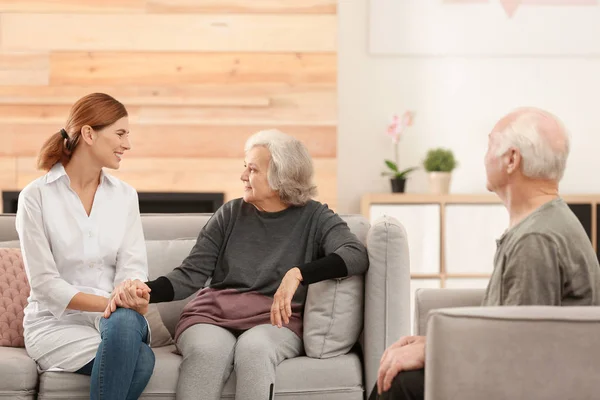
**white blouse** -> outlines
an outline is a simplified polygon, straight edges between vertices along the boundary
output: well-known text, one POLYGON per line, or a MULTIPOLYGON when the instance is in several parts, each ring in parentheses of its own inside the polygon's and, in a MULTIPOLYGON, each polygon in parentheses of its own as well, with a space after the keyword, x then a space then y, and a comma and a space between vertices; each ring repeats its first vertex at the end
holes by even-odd
POLYGON ((36 321, 36 315, 47 316, 49 311, 57 320, 61 318, 74 295, 80 292, 109 297, 114 287, 126 279, 139 279, 146 282, 148 270, 146 250, 139 209, 137 192, 129 185, 103 172, 94 200, 91 212, 88 216, 78 196, 70 187, 70 180, 60 162, 45 175, 35 180, 22 190, 19 196, 16 226, 20 241, 24 264, 31 288, 29 303, 25 310, 25 326, 36 321))

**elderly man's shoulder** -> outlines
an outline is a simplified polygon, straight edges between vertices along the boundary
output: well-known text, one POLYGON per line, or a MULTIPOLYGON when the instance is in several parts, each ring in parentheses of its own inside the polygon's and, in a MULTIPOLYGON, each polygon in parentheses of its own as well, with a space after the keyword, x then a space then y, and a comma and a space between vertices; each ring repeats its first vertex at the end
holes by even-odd
POLYGON ((506 235, 503 241, 506 241, 505 249, 542 246, 543 247, 555 247, 559 252, 563 252, 568 249, 586 253, 593 254, 593 249, 589 237, 580 221, 570 208, 563 200, 559 198, 542 206, 510 231, 506 235))
POLYGON ((563 236, 575 236, 584 235, 587 239, 587 235, 580 221, 567 204, 560 198, 545 204, 533 213, 522 222, 519 230, 523 233, 537 233, 552 236, 558 235, 563 236))

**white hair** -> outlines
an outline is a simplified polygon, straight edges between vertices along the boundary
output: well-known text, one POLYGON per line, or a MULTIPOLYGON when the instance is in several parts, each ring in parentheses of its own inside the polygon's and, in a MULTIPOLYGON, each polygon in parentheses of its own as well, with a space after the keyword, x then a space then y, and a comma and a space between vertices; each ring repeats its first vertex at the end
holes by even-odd
POLYGON ((519 149, 522 159, 522 173, 529 178, 560 181, 563 177, 570 148, 569 141, 569 134, 560 120, 552 114, 538 109, 525 109, 517 113, 516 117, 506 126, 499 136, 500 141, 496 155, 501 157, 511 148, 519 149))
POLYGON ((313 183, 314 168, 312 160, 307 148, 303 143, 293 137, 275 129, 258 131, 248 139, 245 145, 245 153, 257 146, 262 146, 269 150, 271 157, 267 174, 268 183, 271 188, 279 193, 280 198, 284 203, 298 206, 305 205, 310 199, 316 195, 316 187, 313 183))

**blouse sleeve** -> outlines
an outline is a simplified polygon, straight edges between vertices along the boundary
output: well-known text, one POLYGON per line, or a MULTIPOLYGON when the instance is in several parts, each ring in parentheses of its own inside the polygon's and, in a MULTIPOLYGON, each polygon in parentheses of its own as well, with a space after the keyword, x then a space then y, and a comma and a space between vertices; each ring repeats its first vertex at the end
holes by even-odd
POLYGON ((33 187, 28 190, 23 190, 19 196, 16 217, 16 228, 19 238, 23 260, 32 293, 36 301, 43 303, 56 318, 61 317, 71 300, 79 291, 60 276, 43 225, 43 212, 39 192, 35 192, 33 187))

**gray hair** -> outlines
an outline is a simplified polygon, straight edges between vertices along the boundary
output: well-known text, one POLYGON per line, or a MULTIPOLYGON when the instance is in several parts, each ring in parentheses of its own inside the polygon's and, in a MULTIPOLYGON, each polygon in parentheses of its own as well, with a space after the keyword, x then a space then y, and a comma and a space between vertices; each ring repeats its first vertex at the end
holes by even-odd
POLYGON ((314 168, 311 157, 305 145, 295 138, 275 129, 258 131, 248 139, 245 145, 245 153, 257 146, 262 146, 268 149, 271 155, 267 176, 269 187, 278 192, 281 199, 286 204, 298 206, 305 205, 317 192, 316 187, 313 183, 314 168))
POLYGON ((497 156, 503 155, 511 148, 519 149, 522 159, 522 171, 525 176, 534 179, 542 179, 560 181, 563 177, 570 148, 569 141, 569 134, 560 120, 549 112, 533 108, 515 110, 515 118, 505 127, 500 136, 500 143, 498 147, 497 156))

